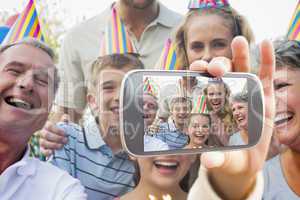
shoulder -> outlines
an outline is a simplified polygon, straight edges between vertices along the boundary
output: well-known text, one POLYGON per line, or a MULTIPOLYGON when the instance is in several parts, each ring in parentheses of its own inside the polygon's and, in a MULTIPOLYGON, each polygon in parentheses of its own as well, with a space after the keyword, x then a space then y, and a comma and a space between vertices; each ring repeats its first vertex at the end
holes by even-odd
POLYGON ((57 127, 63 130, 67 136, 68 136, 75 139, 76 138, 80 135, 84 134, 83 133, 83 129, 80 125, 73 123, 67 123, 61 122, 57 124, 57 127))
POLYGON ((77 25, 76 25, 69 30, 64 37, 64 40, 67 41, 73 41, 81 38, 85 38, 85 37, 90 35, 91 34, 99 34, 103 31, 106 24, 106 21, 109 15, 109 8, 106 9, 106 10, 99 14, 89 19, 88 19, 77 25))
POLYGON ((161 3, 160 4, 160 13, 161 11, 160 15, 167 20, 168 20, 168 24, 172 27, 175 27, 179 25, 183 18, 183 15, 179 14, 179 13, 172 10, 167 7, 161 3))
POLYGON ((47 162, 43 162, 34 158, 30 160, 32 161, 30 162, 35 162, 36 168, 36 178, 38 178, 40 180, 47 180, 47 183, 52 185, 56 185, 62 182, 65 184, 65 187, 69 186, 67 185, 80 184, 80 182, 76 179, 74 178, 65 171, 47 162))
POLYGON ((44 191, 44 193, 48 193, 48 195, 53 195, 53 199, 86 199, 86 196, 87 197, 85 193, 84 188, 78 179, 76 179, 70 175, 65 171, 58 168, 58 167, 54 166, 49 163, 45 162, 42 162, 36 159, 37 160, 35 160, 31 162, 36 162, 36 174, 34 178, 36 178, 33 180, 37 180, 40 184, 36 183, 34 184, 40 192, 44 191))

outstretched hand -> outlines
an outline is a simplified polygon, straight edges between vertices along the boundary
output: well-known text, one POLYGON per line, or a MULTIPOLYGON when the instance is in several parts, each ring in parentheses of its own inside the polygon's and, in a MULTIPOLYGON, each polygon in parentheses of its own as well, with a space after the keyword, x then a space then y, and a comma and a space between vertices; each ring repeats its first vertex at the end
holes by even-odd
MULTIPOLYGON (((257 173, 262 169, 266 158, 273 130, 273 121, 275 113, 275 105, 273 85, 273 78, 275 71, 275 58, 272 44, 268 41, 262 41, 260 48, 261 61, 259 71, 259 77, 262 82, 264 94, 264 120, 262 135, 260 140, 256 146, 247 150, 243 150, 227 152, 213 152, 203 153, 201 157, 201 164, 208 169, 209 174, 212 185, 218 193, 219 193, 226 199, 241 199, 245 197, 254 184, 257 173)), ((232 43, 232 52, 233 56, 232 60, 222 57, 215 57, 210 63, 200 60, 191 63, 190 70, 196 71, 207 72, 214 76, 221 77, 228 71, 239 72, 250 72, 250 59, 248 43, 242 36, 237 36, 232 43)))

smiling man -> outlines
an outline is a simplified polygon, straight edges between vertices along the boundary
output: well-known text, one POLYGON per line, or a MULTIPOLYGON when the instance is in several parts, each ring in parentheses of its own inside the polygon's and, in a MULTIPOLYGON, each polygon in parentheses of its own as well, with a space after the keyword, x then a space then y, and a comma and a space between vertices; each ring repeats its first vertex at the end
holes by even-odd
POLYGON ((0 48, 0 195, 1 199, 34 199, 86 199, 83 189, 78 180, 73 178, 65 172, 51 165, 29 157, 29 149, 27 145, 29 140, 33 133, 42 128, 46 121, 57 89, 57 85, 59 81, 54 64, 54 55, 51 49, 44 44, 34 39, 25 39, 18 42, 0 48))

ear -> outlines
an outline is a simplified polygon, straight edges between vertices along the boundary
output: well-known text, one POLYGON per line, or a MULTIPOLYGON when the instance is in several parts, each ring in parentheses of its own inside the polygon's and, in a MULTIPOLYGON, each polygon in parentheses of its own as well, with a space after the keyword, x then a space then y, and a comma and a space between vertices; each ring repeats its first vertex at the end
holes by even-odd
POLYGON ((91 109, 91 110, 96 111, 98 110, 98 105, 96 99, 94 95, 90 93, 88 93, 87 96, 87 102, 89 106, 91 109))

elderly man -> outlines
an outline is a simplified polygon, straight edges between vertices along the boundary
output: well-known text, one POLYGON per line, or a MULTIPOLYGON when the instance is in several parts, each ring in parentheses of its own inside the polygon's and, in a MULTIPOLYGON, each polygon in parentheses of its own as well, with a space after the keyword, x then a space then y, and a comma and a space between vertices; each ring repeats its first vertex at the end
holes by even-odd
POLYGON ((47 163, 43 163, 37 159, 29 158, 28 140, 34 132, 42 128, 47 119, 57 87, 59 81, 54 64, 54 55, 51 49, 44 44, 34 39, 29 38, 0 48, 0 92, 1 96, 0 101, 0 195, 1 199, 29 199, 33 200, 38 199, 87 199, 84 190, 79 181, 73 178, 65 172, 47 163))

